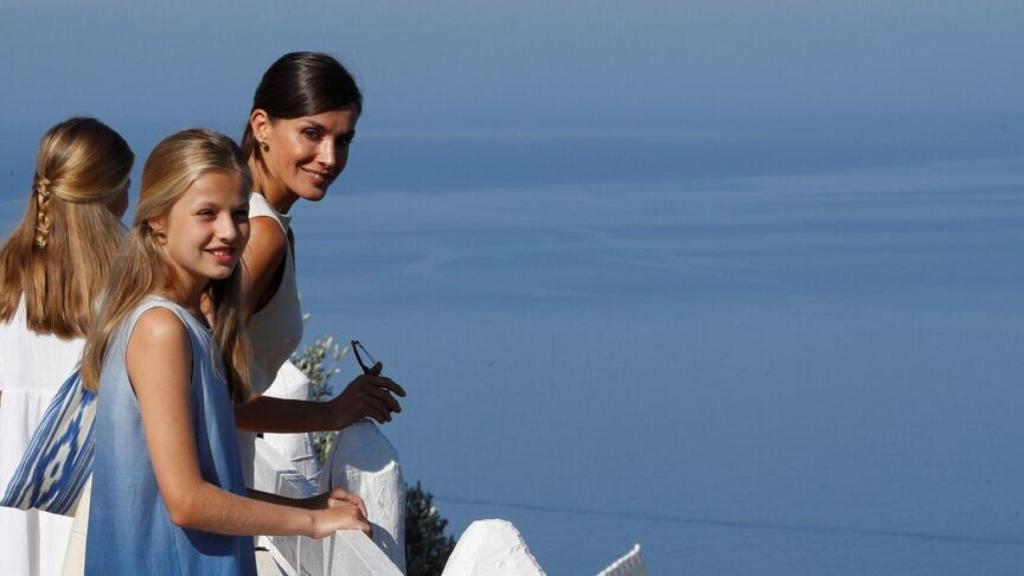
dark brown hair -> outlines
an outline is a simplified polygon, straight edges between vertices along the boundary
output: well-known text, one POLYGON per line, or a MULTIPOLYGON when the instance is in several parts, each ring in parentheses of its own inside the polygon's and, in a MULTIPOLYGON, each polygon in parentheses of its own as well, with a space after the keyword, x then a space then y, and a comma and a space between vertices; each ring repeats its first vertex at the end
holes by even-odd
MULTIPOLYGON (((358 115, 362 110, 362 95, 353 77, 343 65, 330 55, 317 52, 294 52, 286 54, 273 63, 264 74, 255 92, 251 111, 258 109, 264 110, 271 119, 293 119, 352 106, 358 115)), ((260 158, 260 151, 255 141, 251 126, 248 122, 242 138, 241 148, 244 156, 260 158)))

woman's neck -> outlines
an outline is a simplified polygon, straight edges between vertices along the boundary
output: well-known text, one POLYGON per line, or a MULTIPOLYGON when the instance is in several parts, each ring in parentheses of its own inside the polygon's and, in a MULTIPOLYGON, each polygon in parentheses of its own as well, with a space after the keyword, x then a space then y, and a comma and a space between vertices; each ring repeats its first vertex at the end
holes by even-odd
POLYGON ((252 174, 255 191, 263 195, 274 210, 281 214, 287 214, 293 204, 298 200, 298 196, 270 175, 263 164, 255 159, 255 155, 249 158, 249 166, 252 174))

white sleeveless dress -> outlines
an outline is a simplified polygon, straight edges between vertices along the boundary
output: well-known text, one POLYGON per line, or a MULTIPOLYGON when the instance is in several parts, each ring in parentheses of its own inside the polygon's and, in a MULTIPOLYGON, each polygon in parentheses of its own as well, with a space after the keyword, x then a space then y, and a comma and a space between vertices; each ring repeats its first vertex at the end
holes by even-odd
MULTIPOLYGON (((288 360, 301 341, 303 330, 303 320, 298 296, 293 248, 289 242, 284 261, 284 270, 275 294, 264 307, 249 320, 248 331, 252 347, 252 394, 304 400, 308 398, 308 379, 288 360)), ((266 439, 307 476, 316 474, 312 445, 307 434, 265 434, 266 439)), ((255 192, 250 197, 249 219, 265 217, 275 221, 287 239, 289 235, 291 217, 277 212, 262 194, 255 192)), ((255 454, 255 433, 239 431, 240 454, 247 485, 252 486, 255 454)))
MULTIPOLYGON (((264 307, 251 318, 248 328, 253 350, 253 363, 252 386, 254 394, 264 394, 271 385, 279 369, 299 345, 303 332, 303 323, 297 288, 293 249, 290 242, 284 260, 284 270, 275 294, 264 307)), ((261 194, 253 192, 250 199, 249 218, 268 217, 275 221, 287 239, 290 231, 291 217, 277 212, 261 194)))
MULTIPOLYGON (((63 340, 52 335, 39 335, 27 329, 25 307, 21 303, 10 323, 0 323, 0 433, 0 491, 5 490, 20 461, 31 435, 60 385, 77 366, 84 343, 82 339, 63 340)), ((34 510, 26 511, 0 507, 0 573, 22 576, 55 576, 60 574, 72 518, 34 510)))

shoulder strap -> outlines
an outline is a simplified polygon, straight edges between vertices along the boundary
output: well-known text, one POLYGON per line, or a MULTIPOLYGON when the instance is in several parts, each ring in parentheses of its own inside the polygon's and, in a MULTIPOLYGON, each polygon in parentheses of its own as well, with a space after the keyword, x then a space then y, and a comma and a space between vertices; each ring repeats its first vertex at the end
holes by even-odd
POLYGON ((124 327, 120 334, 118 344, 121 348, 120 354, 126 354, 128 342, 138 321, 145 312, 158 307, 167 309, 174 313, 182 323, 189 336, 189 343, 193 350, 193 359, 196 346, 202 346, 201 332, 197 327, 198 321, 187 311, 179 305, 165 298, 154 296, 150 296, 140 303, 128 318, 124 327))
POLYGON ((273 219, 281 228, 283 233, 288 236, 290 231, 289 227, 282 219, 281 215, 276 212, 263 195, 257 192, 253 192, 250 197, 249 218, 267 217, 273 219))

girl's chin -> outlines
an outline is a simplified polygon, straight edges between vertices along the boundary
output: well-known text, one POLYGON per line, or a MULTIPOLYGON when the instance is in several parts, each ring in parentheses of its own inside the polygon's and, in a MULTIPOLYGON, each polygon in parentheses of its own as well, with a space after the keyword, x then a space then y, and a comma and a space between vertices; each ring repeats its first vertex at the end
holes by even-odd
POLYGON ((229 267, 231 268, 220 267, 216 270, 212 271, 209 275, 209 280, 222 280, 230 277, 234 270, 234 266, 229 267))

